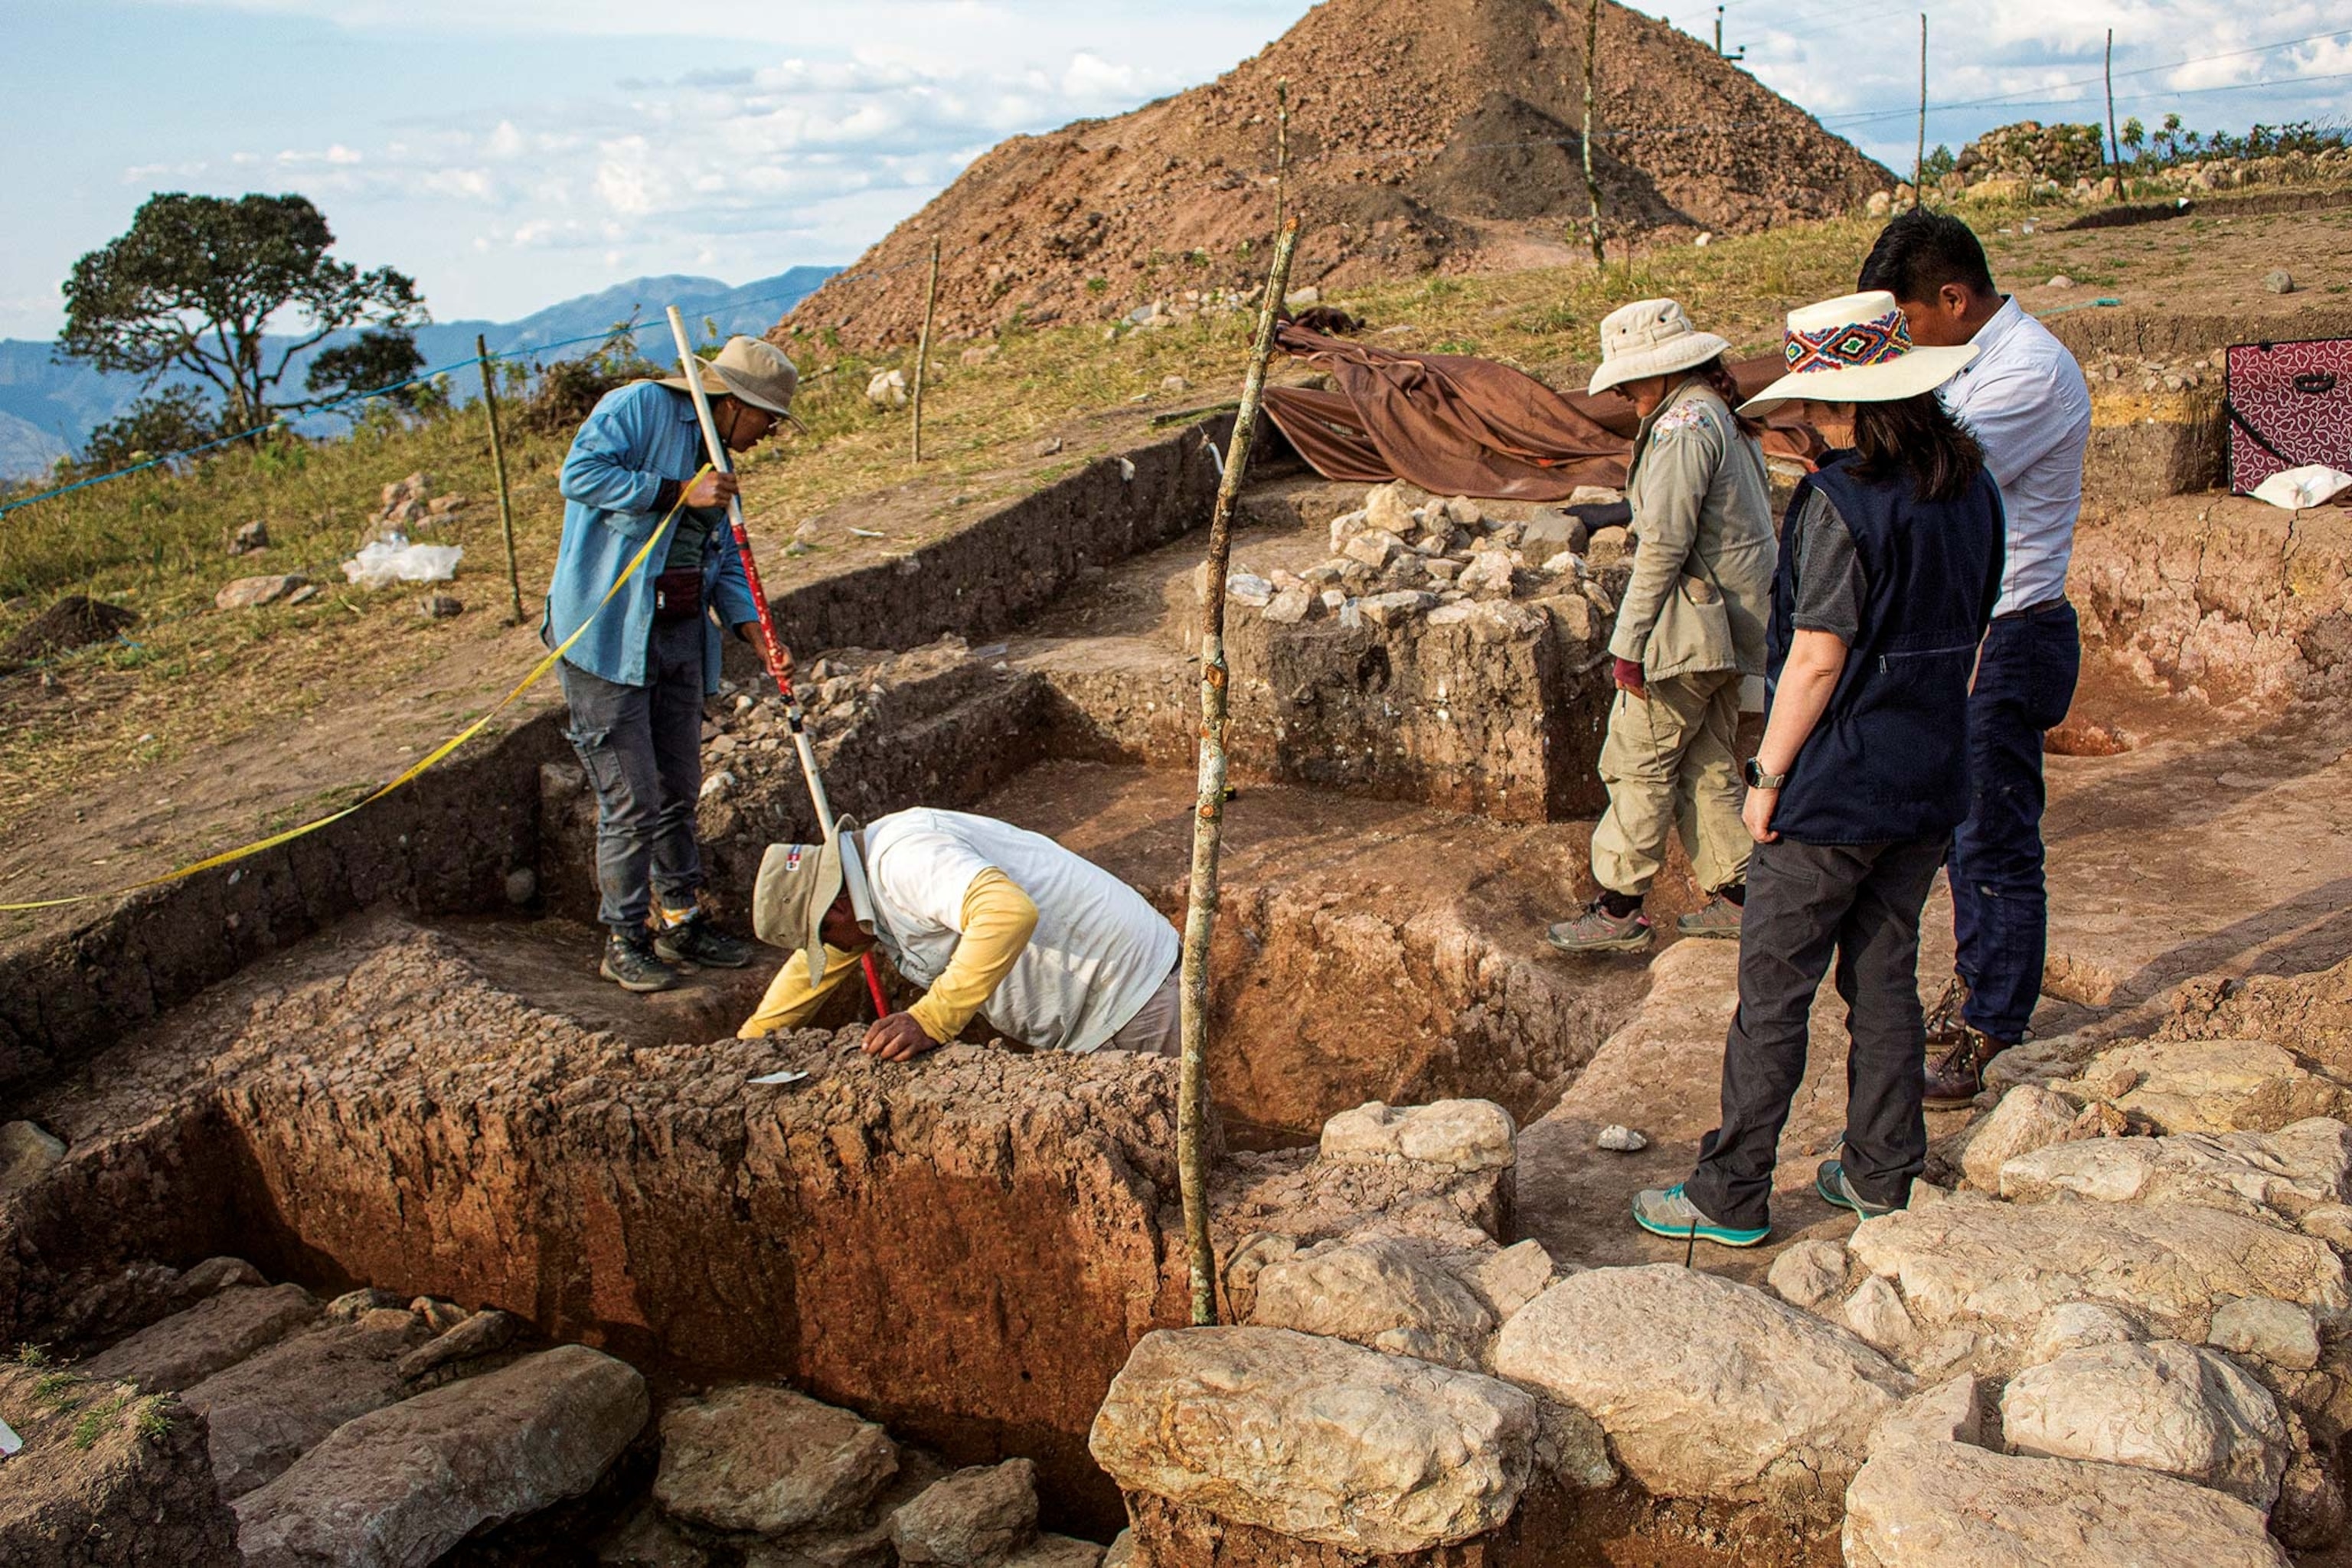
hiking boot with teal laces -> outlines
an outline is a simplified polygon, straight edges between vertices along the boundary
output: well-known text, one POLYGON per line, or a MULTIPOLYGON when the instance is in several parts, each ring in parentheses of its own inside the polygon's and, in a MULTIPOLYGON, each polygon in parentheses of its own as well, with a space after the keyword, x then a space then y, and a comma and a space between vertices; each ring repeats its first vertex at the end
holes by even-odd
POLYGON ((749 966, 756 953, 752 944, 744 939, 721 932, 699 916, 665 929, 654 937, 654 952, 670 963, 688 963, 706 968, 739 969, 749 966))
POLYGON ((1822 1163, 1817 1171, 1816 1189, 1821 1197, 1834 1205, 1849 1209, 1865 1218, 1881 1216, 1895 1212, 1895 1205, 1874 1203, 1862 1196, 1854 1188, 1843 1170, 1842 1161, 1832 1159, 1822 1163))
POLYGON ((1668 1188, 1643 1190, 1633 1200, 1633 1215, 1638 1226, 1652 1234, 1675 1240, 1698 1239, 1730 1247, 1753 1247, 1768 1238, 1769 1226, 1749 1229, 1722 1226, 1710 1219, 1685 1196, 1682 1184, 1668 1188))
POLYGON ((1676 921, 1676 931, 1683 937, 1738 939, 1742 929, 1743 906, 1717 892, 1700 910, 1680 916, 1676 921))
POLYGON ((1622 915, 1612 914, 1598 899, 1581 914, 1571 920, 1552 924, 1547 931, 1547 939, 1556 950, 1574 954, 1642 951, 1649 946, 1653 938, 1650 921, 1638 907, 1622 915))

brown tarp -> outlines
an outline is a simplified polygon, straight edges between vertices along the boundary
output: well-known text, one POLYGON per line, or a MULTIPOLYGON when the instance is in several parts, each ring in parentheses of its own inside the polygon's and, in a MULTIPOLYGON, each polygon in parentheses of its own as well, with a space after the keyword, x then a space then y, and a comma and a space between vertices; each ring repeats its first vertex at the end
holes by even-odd
MULTIPOLYGON (((1265 412, 1292 445, 1327 479, 1374 483, 1401 478, 1434 494, 1527 500, 1563 500, 1580 485, 1622 487, 1637 421, 1629 403, 1612 395, 1561 394, 1508 365, 1471 356, 1401 353, 1321 335, 1285 323, 1276 340, 1284 352, 1329 374, 1331 390, 1267 386, 1265 412)), ((1769 454, 1810 462, 1824 448, 1812 431, 1788 415, 1786 406, 1768 426, 1764 445, 1769 454)), ((1768 357, 1734 363, 1732 368, 1743 393, 1752 395, 1783 373, 1780 360, 1768 357)))

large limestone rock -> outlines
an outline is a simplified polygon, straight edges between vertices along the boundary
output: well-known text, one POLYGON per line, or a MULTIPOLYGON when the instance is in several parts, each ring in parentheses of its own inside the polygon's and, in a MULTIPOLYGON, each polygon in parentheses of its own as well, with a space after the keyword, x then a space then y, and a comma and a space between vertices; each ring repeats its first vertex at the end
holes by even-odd
POLYGON ((220 1290, 194 1306, 147 1327, 86 1363, 79 1370, 89 1377, 129 1381, 150 1392, 187 1389, 318 1319, 320 1305, 299 1285, 283 1284, 272 1287, 238 1286, 220 1290))
POLYGON ((1331 1116, 1321 1130, 1320 1152, 1324 1159, 1345 1163, 1402 1159, 1420 1162, 1462 1172, 1511 1167, 1516 1160, 1516 1129, 1507 1111, 1488 1100, 1455 1100, 1412 1107, 1393 1107, 1376 1101, 1331 1116))
POLYGON ((1395 1238, 1378 1238, 1302 1255, 1267 1266, 1257 1276, 1252 1323, 1341 1338, 1379 1350, 1475 1370, 1486 1337, 1495 1329, 1494 1316, 1451 1274, 1395 1238))
POLYGON ((1362 1553, 1413 1552, 1480 1535, 1507 1521, 1529 1476, 1537 1440, 1537 1403, 1528 1393, 1490 1378, 1281 1330, 1214 1327, 1151 1332, 1140 1342, 1111 1387, 1092 1430, 1091 1452, 1122 1488, 1209 1511, 1222 1519, 1362 1553))
POLYGON ((670 1514, 714 1528, 768 1535, 838 1525, 863 1510, 898 1468, 898 1449, 883 1428, 851 1413, 781 1387, 741 1384, 670 1405, 661 1419, 662 1456, 654 1488, 657 1502, 670 1514))
POLYGON ((1653 1492, 1679 1497, 1786 1500, 1809 1508, 1828 1501, 1863 1460, 1867 1433, 1911 1388, 1911 1380, 1875 1352, 1843 1331, 1752 1288, 1677 1265, 1588 1270, 1557 1284, 1505 1326, 1493 1352, 1496 1372, 1586 1410, 1607 1433, 1625 1470, 1653 1492))
POLYGON ((2262 1511, 2222 1493, 2141 1469, 2086 1461, 2010 1457, 1957 1443, 1895 1446, 1864 1466, 1847 1490, 1842 1541, 1847 1568, 2288 1568, 2288 1558, 2267 1532, 2262 1511))
POLYGON ((990 1467, 970 1467, 936 1482, 893 1513, 888 1533, 902 1565, 937 1564, 941 1568, 998 1568, 1035 1539, 1037 1506, 1034 1465, 1024 1458, 990 1467))
POLYGON ((2352 1090, 2314 1071, 2293 1053, 2275 1045, 2248 1038, 2179 1041, 2141 1040, 2103 1052, 2083 1068, 2076 1078, 2053 1086, 2079 1097, 2104 1099, 2167 1133, 2273 1131, 2307 1118, 2352 1115, 2352 1090))
POLYGON ((1791 1244, 1775 1259, 1768 1274, 1768 1283, 1774 1291, 1793 1306, 1812 1310, 1842 1290, 1846 1276, 1846 1254, 1843 1243, 1826 1238, 1816 1238, 1791 1244))
POLYGON ((2252 1355, 2287 1371, 2307 1371, 2318 1365, 2321 1351, 2316 1321, 2308 1309, 2295 1304, 2257 1297, 2238 1300, 2221 1306, 2214 1314, 2206 1342, 2221 1349, 2252 1355))
POLYGON ((166 1396, 142 1396, 128 1384, 86 1382, 0 1360, 0 1415, 22 1439, 22 1449, 0 1461, 0 1563, 16 1568, 130 1568, 133 1565, 222 1565, 236 1563, 235 1519, 218 1496, 207 1459, 205 1418, 166 1396))
POLYGON ((2002 1165, 2016 1156, 2075 1138, 2078 1110, 2072 1100, 2039 1086, 2022 1085, 2009 1090, 1991 1112, 1970 1130, 1958 1157, 1964 1173, 1975 1186, 1988 1192, 1998 1191, 2002 1165))
MULTIPOLYGON (((1998 1188, 2003 1197, 2021 1202, 2042 1202, 2062 1194, 2112 1203, 2167 1202, 2200 1205, 2256 1215, 2267 1210, 2295 1218, 2320 1205, 2342 1202, 2352 1169, 2352 1128, 2332 1119, 2314 1117, 2271 1132, 2188 1133, 2148 1138, 2101 1138, 2048 1147, 2017 1154, 1998 1168, 1998 1188)), ((2021 1087, 2011 1096, 2032 1092, 2021 1087)))
POLYGON ((236 1501, 240 1545, 248 1568, 424 1568, 478 1529, 518 1518, 587 1490, 645 1425, 650 1409, 644 1380, 627 1364, 584 1346, 567 1344, 362 1416, 334 1433, 273 1481, 236 1501))
POLYGON ((400 1358, 429 1335, 418 1315, 404 1310, 378 1310, 348 1323, 327 1323, 292 1336, 187 1389, 184 1402, 207 1417, 212 1464, 225 1499, 234 1500, 270 1481, 347 1421, 395 1402, 406 1393, 397 1369, 400 1358))
POLYGON ((2273 1504, 2289 1455, 2289 1433, 2274 1402, 2263 1387, 2223 1354, 2168 1341, 2102 1346, 2068 1352, 2019 1373, 2005 1388, 2001 1401, 2004 1441, 2020 1455, 2105 1461, 2152 1469, 2219 1489, 2266 1511, 2273 1504))
POLYGON ((2208 1207, 2168 1204, 2142 1206, 2086 1203, 2021 1205, 1959 1196, 1864 1222, 1850 1237, 1849 1251, 1873 1272, 1899 1283, 1909 1316, 1925 1330, 1951 1324, 1990 1336, 1979 1370, 2016 1364, 2016 1352, 2053 1306, 2092 1300, 2126 1309, 2157 1337, 2202 1341, 2217 1305, 2241 1296, 2263 1295, 2308 1305, 2326 1324, 2340 1321, 2352 1303, 2342 1262, 2326 1244, 2263 1221, 2208 1207))

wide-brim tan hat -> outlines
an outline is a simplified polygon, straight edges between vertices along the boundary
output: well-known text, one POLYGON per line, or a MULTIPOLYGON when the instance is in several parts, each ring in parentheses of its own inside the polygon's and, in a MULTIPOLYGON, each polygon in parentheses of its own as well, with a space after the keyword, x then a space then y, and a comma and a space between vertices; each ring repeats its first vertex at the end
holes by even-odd
POLYGON ((855 818, 838 818, 823 845, 777 844, 767 847, 755 880, 752 905, 753 931, 761 942, 782 949, 794 957, 805 955, 809 983, 813 987, 822 981, 825 967, 824 918, 844 889, 844 839, 859 827, 855 818))
POLYGON ((1589 392, 1595 395, 1633 380, 1692 370, 1724 353, 1730 345, 1723 337, 1696 330, 1679 303, 1670 299, 1639 300, 1612 311, 1600 323, 1602 360, 1591 377, 1589 392))
MULTIPOLYGON (((795 363, 772 342, 739 334, 730 339, 714 360, 700 363, 704 392, 716 395, 729 395, 792 422, 796 428, 806 429, 789 406, 797 392, 799 376, 795 363)), ((683 374, 661 378, 661 384, 684 392, 691 389, 683 374)))
POLYGON ((1936 390, 1975 357, 1978 346, 1925 347, 1914 343, 1898 303, 1892 292, 1874 290, 1841 297, 1788 313, 1783 348, 1788 373, 1740 406, 1742 415, 1759 415, 1789 401, 1808 400, 1828 403, 1895 401, 1936 390))

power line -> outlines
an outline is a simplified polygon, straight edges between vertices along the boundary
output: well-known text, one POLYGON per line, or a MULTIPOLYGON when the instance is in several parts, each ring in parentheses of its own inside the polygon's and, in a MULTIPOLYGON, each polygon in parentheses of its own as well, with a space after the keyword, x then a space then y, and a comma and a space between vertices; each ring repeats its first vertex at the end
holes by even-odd
MULTIPOLYGON (((2264 80, 2194 89, 2158 89, 2116 99, 2116 102, 2168 101, 2177 98, 2246 91, 2282 86, 2296 86, 2352 79, 2352 70, 2310 76, 2269 79, 2264 80)), ((1918 113, 1916 105, 1896 110, 1841 117, 1842 125, 1861 125, 1891 119, 1908 118, 1918 113)), ((2063 107, 2094 100, 2077 98, 2021 100, 2007 105, 2012 108, 2063 107)), ((1973 104, 1930 105, 1930 114, 1979 106, 1973 104)))

